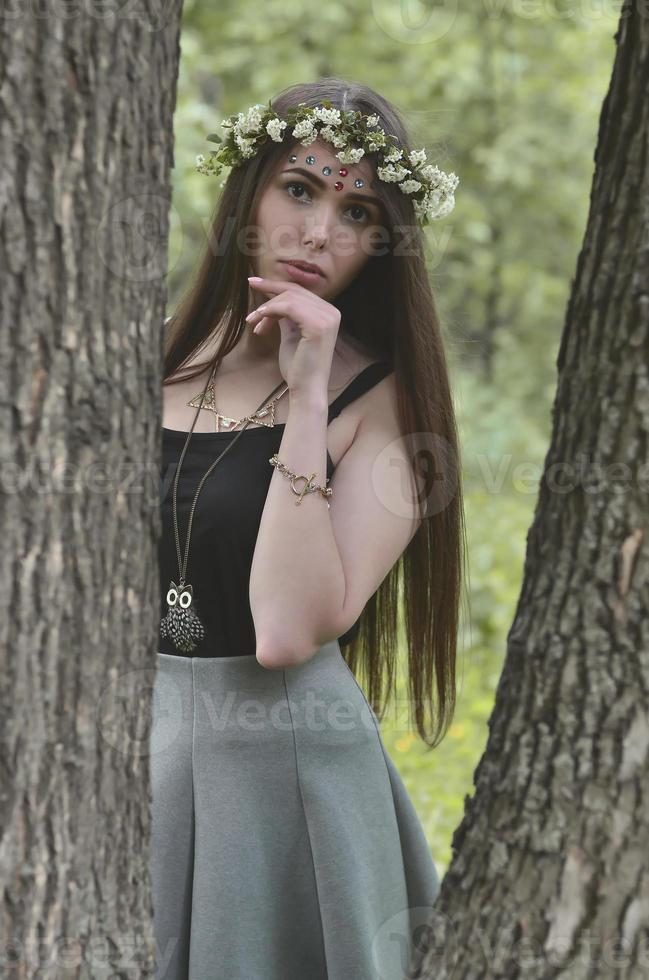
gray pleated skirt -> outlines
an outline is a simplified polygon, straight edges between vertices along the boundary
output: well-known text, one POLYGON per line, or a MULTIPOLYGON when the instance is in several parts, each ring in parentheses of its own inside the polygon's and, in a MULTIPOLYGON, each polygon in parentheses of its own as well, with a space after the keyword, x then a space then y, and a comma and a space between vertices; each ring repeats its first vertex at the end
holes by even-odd
POLYGON ((151 863, 156 949, 156 980, 404 980, 421 951, 416 947, 439 890, 439 878, 416 811, 381 737, 379 723, 335 640, 320 647, 308 662, 288 669, 264 669, 254 656, 195 658, 157 653, 150 740, 152 789, 151 863))

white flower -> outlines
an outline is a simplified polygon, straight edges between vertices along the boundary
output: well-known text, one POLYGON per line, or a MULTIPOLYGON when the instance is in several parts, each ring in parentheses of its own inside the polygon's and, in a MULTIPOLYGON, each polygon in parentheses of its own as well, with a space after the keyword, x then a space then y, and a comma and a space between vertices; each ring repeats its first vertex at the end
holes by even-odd
MULTIPOLYGON (((302 119, 293 129, 292 134, 296 139, 300 139, 303 137, 310 137, 315 132, 312 121, 309 119, 302 119)), ((307 143, 302 145, 308 145, 307 143)))
POLYGON ((413 179, 409 179, 403 181, 399 183, 399 187, 402 192, 409 194, 418 191, 423 185, 418 181, 413 179))
POLYGON ((199 166, 203 164, 205 158, 203 154, 198 154, 196 157, 196 162, 199 166))
POLYGON ((340 110, 336 109, 327 109, 323 107, 317 107, 313 109, 312 117, 321 121, 327 125, 339 125, 341 122, 340 110))
POLYGON ((450 194, 442 201, 434 216, 436 218, 444 217, 454 209, 455 203, 454 195, 450 194))
POLYGON ((262 117, 258 107, 253 105, 248 111, 245 121, 244 131, 247 133, 256 133, 260 130, 262 123, 262 117))
POLYGON ((397 161, 401 159, 403 155, 402 150, 395 146, 389 153, 384 156, 384 163, 392 163, 397 161))
POLYGON ((359 162, 363 156, 365 152, 363 148, 351 148, 343 150, 336 154, 337 158, 344 164, 354 164, 359 162))
POLYGON ((281 120, 278 118, 273 118, 266 125, 266 131, 274 141, 281 142, 283 138, 282 130, 287 126, 286 121, 281 120))
POLYGON ((346 143, 346 139, 344 135, 334 130, 329 126, 325 126, 319 130, 319 134, 327 141, 333 144, 335 147, 340 148, 345 147, 346 143))
POLYGON ((446 173, 433 165, 427 165, 418 172, 418 176, 420 176, 432 185, 452 192, 458 185, 459 179, 455 173, 446 173))
POLYGON ((379 117, 376 115, 372 115, 367 117, 366 122, 367 127, 374 127, 378 125, 379 121, 379 117))
POLYGON ((424 164, 427 158, 425 149, 421 149, 416 151, 411 151, 409 154, 409 160, 411 164, 415 165, 424 164))
POLYGON ((404 179, 410 171, 405 168, 400 166, 395 168, 391 164, 387 167, 378 167, 377 173, 380 179, 386 182, 398 182, 404 179))
POLYGON ((442 200, 438 202, 431 202, 426 209, 426 215, 429 220, 435 220, 443 217, 452 211, 455 205, 453 193, 442 198, 442 200))
POLYGON ((255 152, 255 144, 254 140, 245 138, 236 133, 234 139, 242 154, 245 158, 249 158, 253 156, 255 152))
POLYGON ((372 152, 384 148, 386 143, 385 133, 381 130, 380 130, 367 135, 365 144, 368 152, 372 152))
POLYGON ((426 215, 427 209, 425 203, 415 199, 412 202, 416 217, 419 219, 426 215))
POLYGON ((445 216, 453 210, 455 203, 453 194, 442 194, 438 191, 433 191, 425 196, 422 201, 413 201, 415 212, 418 217, 424 217, 428 220, 435 220, 445 216))

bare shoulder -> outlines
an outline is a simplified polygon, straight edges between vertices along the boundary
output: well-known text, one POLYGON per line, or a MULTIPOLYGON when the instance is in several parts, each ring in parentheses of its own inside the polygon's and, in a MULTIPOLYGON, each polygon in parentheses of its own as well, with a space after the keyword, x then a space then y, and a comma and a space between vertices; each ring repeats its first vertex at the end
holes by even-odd
MULTIPOLYGON (((366 425, 372 420, 379 422, 382 427, 391 424, 398 427, 398 416, 397 393, 395 373, 392 369, 382 378, 356 399, 348 406, 349 414, 354 416, 357 429, 362 421, 366 425)), ((358 359, 352 377, 355 378, 370 366, 380 362, 380 358, 370 355, 358 359)))
MULTIPOLYGON (((421 522, 419 488, 411 443, 402 430, 399 412, 398 391, 395 372, 390 371, 353 403, 357 406, 358 422, 353 437, 337 464, 331 482, 338 499, 337 509, 339 513, 347 507, 346 500, 364 499, 364 516, 373 515, 376 527, 383 527, 390 534, 389 525, 393 525, 396 541, 402 542, 394 557, 399 555, 421 522)), ((347 518, 352 511, 348 509, 348 516, 337 517, 338 525, 348 534, 347 518)))
MULTIPOLYGON (((370 443, 375 453, 380 442, 385 446, 399 438, 400 432, 395 375, 392 370, 359 396, 353 399, 329 425, 329 431, 332 443, 337 439, 335 452, 330 453, 336 460, 336 467, 361 440, 370 443)), ((372 364, 377 363, 380 358, 372 357, 358 365, 353 375, 354 378, 372 364)), ((336 385, 336 396, 340 391, 336 385)), ((347 385, 352 380, 348 376, 347 385)))
POLYGON ((397 437, 400 433, 400 425, 397 394, 396 376, 394 371, 390 371, 387 375, 371 387, 358 401, 358 408, 359 414, 356 435, 369 430, 385 433, 386 437, 397 437))

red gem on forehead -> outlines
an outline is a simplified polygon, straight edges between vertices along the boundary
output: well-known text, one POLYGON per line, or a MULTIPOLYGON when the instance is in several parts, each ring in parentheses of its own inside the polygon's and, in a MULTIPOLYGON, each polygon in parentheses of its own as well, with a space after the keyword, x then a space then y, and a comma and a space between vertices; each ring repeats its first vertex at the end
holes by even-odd
POLYGON ((342 176, 347 176, 348 172, 348 170, 344 167, 339 169, 339 175, 342 176))
POLYGON ((342 190, 344 185, 341 181, 336 181, 334 185, 336 191, 342 190))

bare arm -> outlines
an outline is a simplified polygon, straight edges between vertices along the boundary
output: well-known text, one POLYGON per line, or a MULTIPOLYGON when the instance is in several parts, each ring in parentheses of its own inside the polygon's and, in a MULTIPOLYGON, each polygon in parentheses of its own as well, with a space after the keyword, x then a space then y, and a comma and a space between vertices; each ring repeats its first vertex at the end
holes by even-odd
MULTIPOLYGON (((273 472, 259 530, 250 579, 250 600, 257 639, 257 659, 266 667, 292 666, 309 658, 320 645, 348 631, 405 548, 419 525, 412 482, 408 492, 408 478, 412 476, 406 442, 399 431, 393 378, 388 377, 375 387, 371 405, 361 419, 354 440, 338 465, 330 484, 333 490, 330 510, 321 494, 306 494, 298 507, 287 478, 277 470, 273 472)), ((324 395, 320 398, 308 397, 292 399, 278 457, 296 474, 316 472, 316 482, 323 486, 326 470, 327 403, 324 395)))

